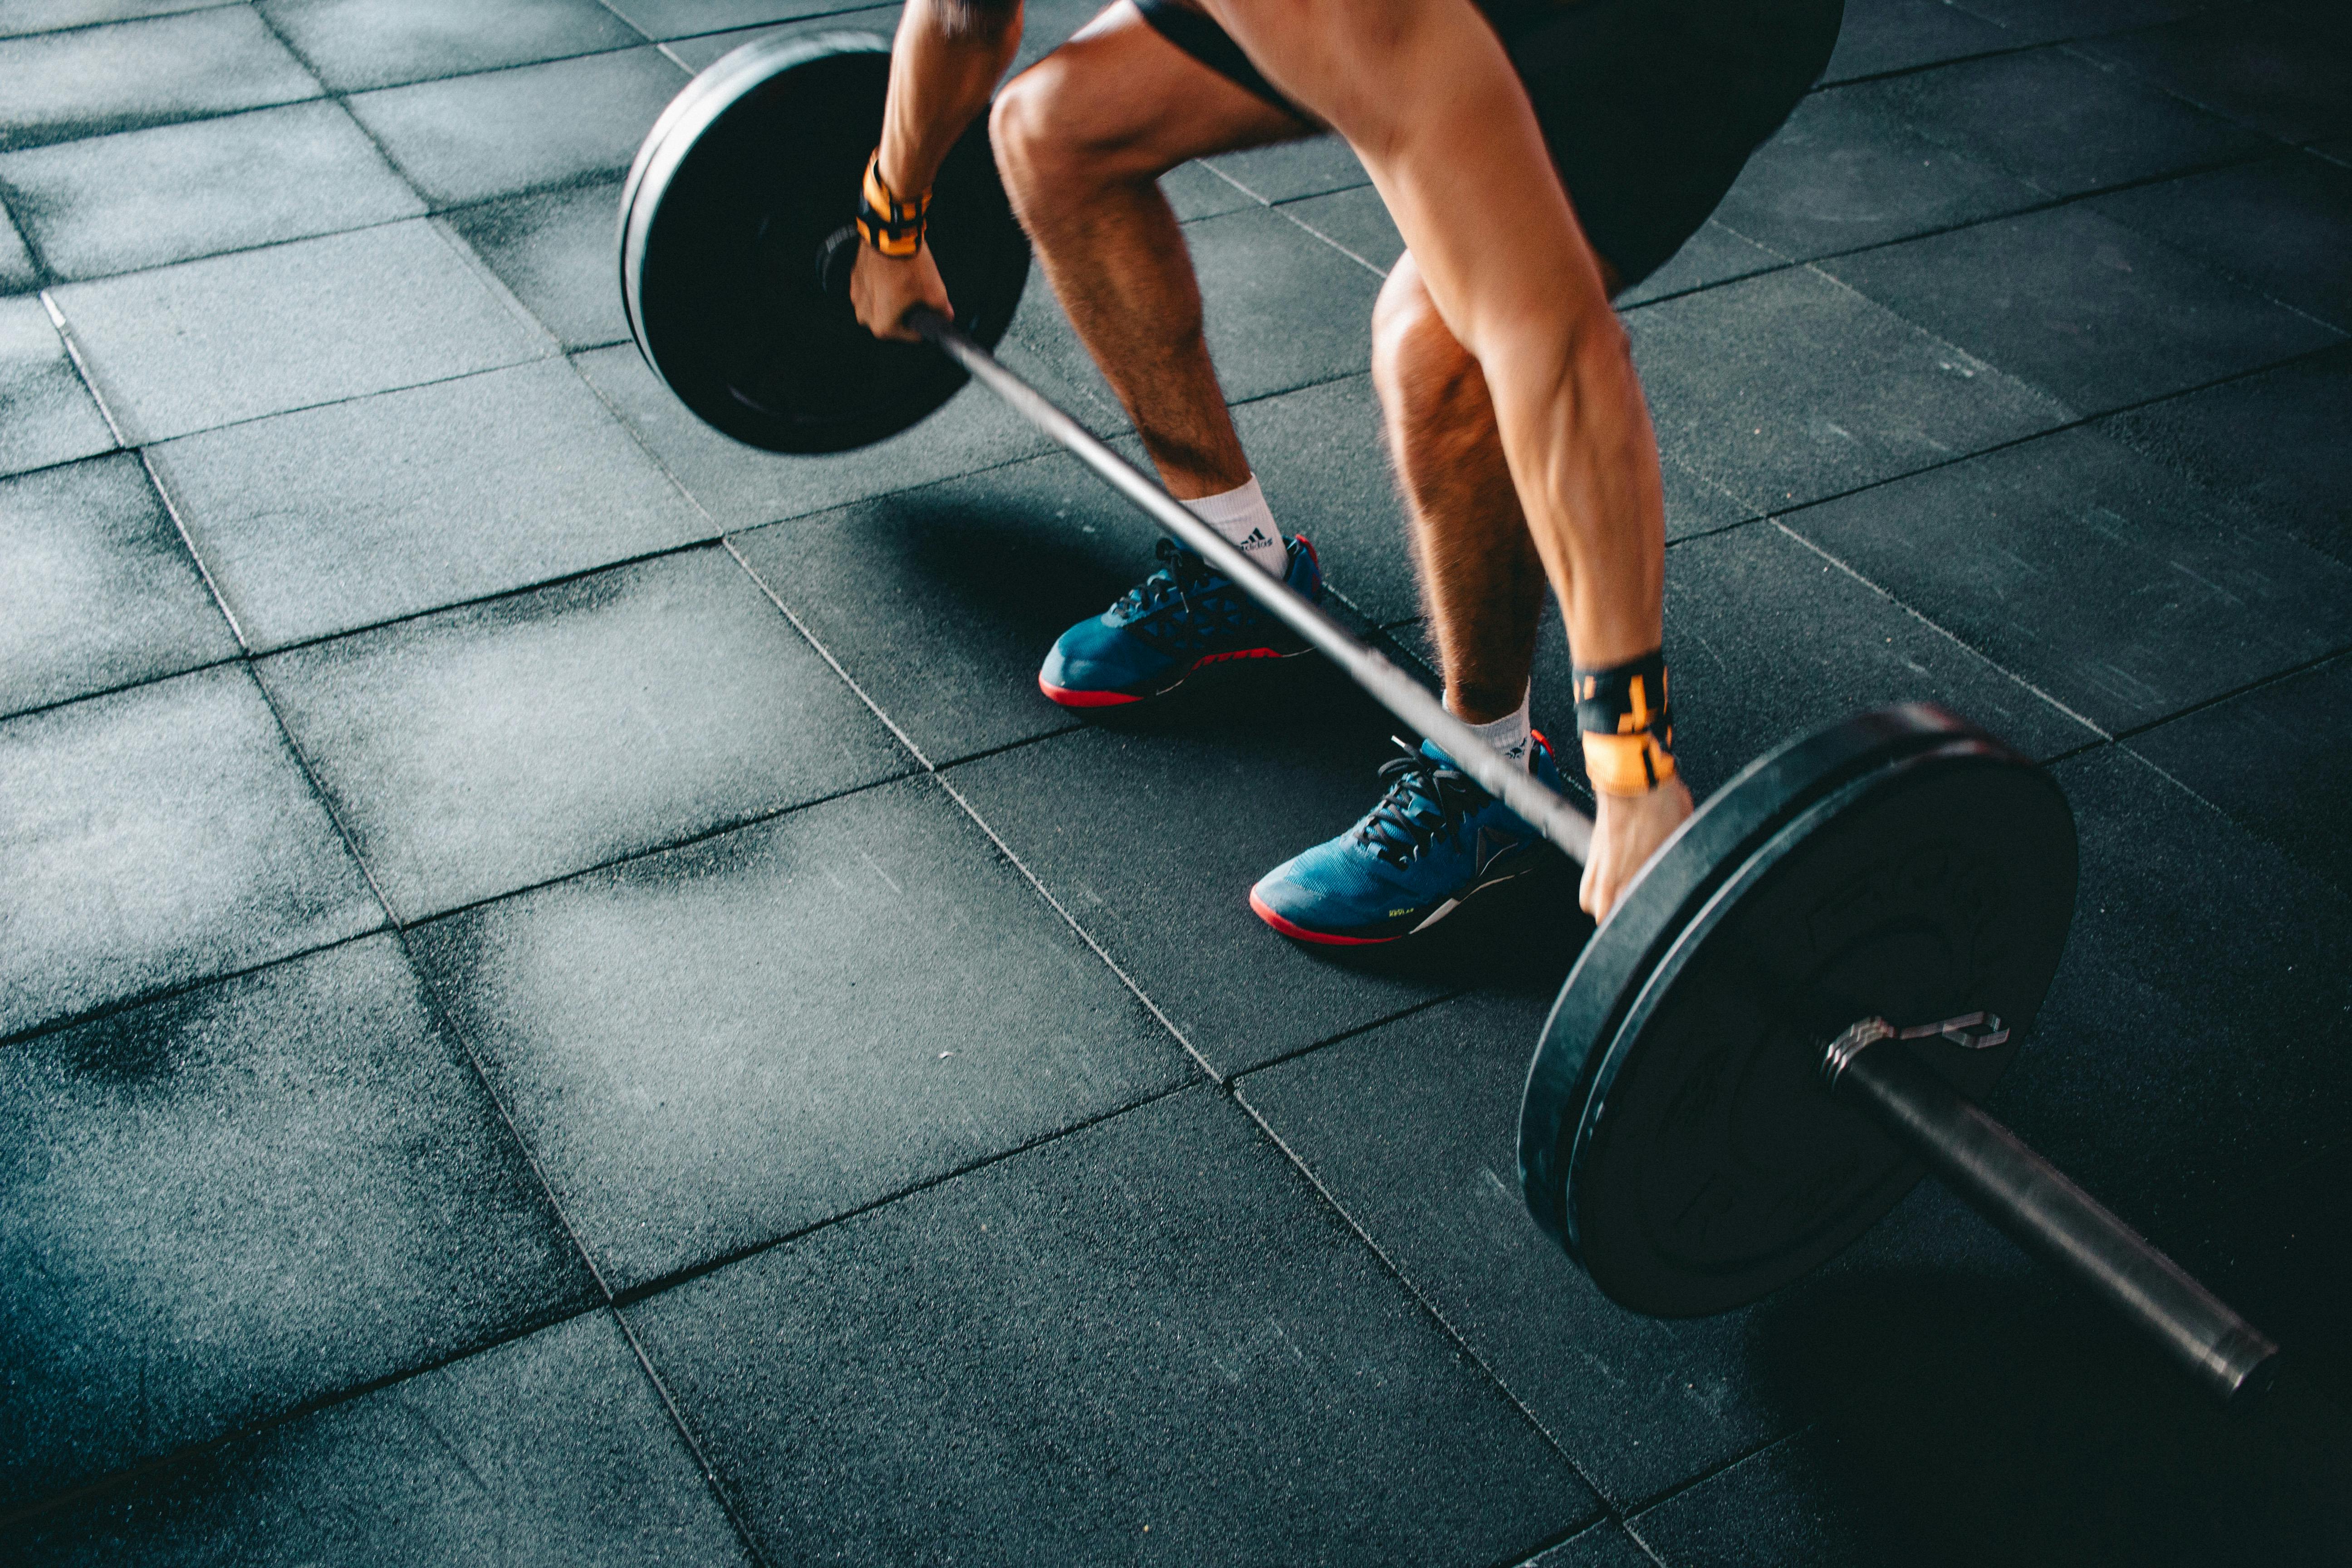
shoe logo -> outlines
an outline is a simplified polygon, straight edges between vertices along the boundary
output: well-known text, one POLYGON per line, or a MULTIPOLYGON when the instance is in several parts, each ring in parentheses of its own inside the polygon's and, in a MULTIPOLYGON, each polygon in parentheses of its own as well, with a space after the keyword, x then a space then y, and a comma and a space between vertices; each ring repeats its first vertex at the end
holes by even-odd
POLYGON ((1519 847, 1524 840, 1489 826, 1481 826, 1478 831, 1475 848, 1475 859, 1477 873, 1484 874, 1495 861, 1519 847))

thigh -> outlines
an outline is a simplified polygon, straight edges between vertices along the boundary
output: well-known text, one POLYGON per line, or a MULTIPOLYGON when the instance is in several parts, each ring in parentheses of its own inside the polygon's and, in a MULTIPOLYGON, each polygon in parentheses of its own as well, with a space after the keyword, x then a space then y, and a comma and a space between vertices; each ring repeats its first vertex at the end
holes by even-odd
POLYGON ((1115 158, 1138 171, 1157 174, 1194 158, 1315 136, 1322 130, 1216 70, 1151 26, 1130 0, 1118 0, 1007 87, 1036 100, 1053 133, 1080 151, 1115 158))

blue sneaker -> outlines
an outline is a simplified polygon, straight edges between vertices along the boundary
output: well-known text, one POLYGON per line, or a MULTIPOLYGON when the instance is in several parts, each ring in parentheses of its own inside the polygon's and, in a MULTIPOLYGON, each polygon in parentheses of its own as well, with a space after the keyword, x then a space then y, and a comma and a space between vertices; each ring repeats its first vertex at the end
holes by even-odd
MULTIPOLYGON (((1162 566, 1101 615, 1076 625, 1056 640, 1037 678, 1044 695, 1068 708, 1092 708, 1128 704, 1167 694, 1203 667, 1234 660, 1288 658, 1306 651, 1307 645, 1194 552, 1164 537, 1157 548, 1162 566)), ((1304 536, 1295 536, 1288 545, 1287 584, 1315 603, 1322 596, 1322 579, 1315 552, 1304 536)))
MULTIPOLYGON (((1255 913, 1284 935, 1312 942, 1351 945, 1387 942, 1429 928, 1481 890, 1533 871, 1541 864, 1544 841, 1535 828, 1454 767, 1449 755, 1426 741, 1421 748, 1381 766, 1388 788, 1381 801, 1353 827, 1275 868, 1253 888, 1249 900, 1255 913)), ((1556 790, 1563 784, 1547 742, 1538 733, 1530 740, 1535 777, 1556 790)))

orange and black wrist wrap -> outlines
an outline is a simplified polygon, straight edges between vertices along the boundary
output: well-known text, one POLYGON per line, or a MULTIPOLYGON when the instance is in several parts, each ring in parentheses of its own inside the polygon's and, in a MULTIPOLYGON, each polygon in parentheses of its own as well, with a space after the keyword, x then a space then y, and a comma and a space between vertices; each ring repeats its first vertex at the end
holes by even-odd
POLYGON ((1574 669, 1577 718, 1589 781, 1596 793, 1622 796, 1642 796, 1675 776, 1666 671, 1662 649, 1607 669, 1574 669))
POLYGON ((878 146, 866 165, 856 224, 865 241, 884 256, 901 258, 915 256, 924 242, 930 192, 909 202, 892 190, 883 179, 878 169, 878 146))

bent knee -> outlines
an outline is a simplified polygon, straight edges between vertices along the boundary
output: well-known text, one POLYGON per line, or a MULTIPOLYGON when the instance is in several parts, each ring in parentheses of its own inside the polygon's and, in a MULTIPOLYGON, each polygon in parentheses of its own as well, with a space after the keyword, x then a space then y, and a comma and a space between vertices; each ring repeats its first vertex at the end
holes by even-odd
POLYGON ((1139 124, 1099 72, 1087 69, 1083 39, 1065 46, 1006 83, 990 110, 990 133, 1002 173, 1018 198, 1030 202, 1051 198, 1058 193, 1139 179, 1156 179, 1163 170, 1154 164, 1142 137, 1150 128, 1139 124))
POLYGON ((1475 362, 1446 326, 1407 252, 1391 269, 1375 303, 1372 323, 1372 355, 1375 379, 1389 391, 1454 381, 1475 362))

